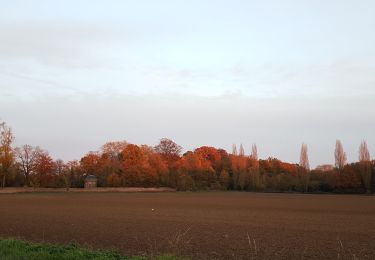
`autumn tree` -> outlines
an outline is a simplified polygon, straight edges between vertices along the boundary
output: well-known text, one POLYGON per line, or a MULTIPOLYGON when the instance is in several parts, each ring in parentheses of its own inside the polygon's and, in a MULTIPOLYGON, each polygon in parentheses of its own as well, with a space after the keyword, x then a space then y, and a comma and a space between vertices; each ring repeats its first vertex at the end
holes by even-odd
POLYGON ((14 152, 11 146, 13 141, 14 141, 14 137, 11 128, 7 126, 5 122, 4 122, 0 124, 0 173, 2 176, 2 187, 4 188, 6 184, 6 179, 9 174, 10 174, 10 170, 14 162, 14 152))
POLYGON ((182 147, 171 140, 166 138, 162 138, 157 146, 154 147, 155 151, 162 155, 163 158, 168 162, 179 160, 182 149, 182 147))
POLYGON ((177 186, 178 176, 178 166, 177 164, 179 160, 181 155, 182 147, 171 140, 166 138, 162 138, 159 143, 159 144, 154 147, 155 151, 159 154, 160 154, 163 159, 167 164, 168 168, 168 172, 169 176, 168 177, 169 183, 171 187, 175 187, 177 186))
POLYGON ((116 186, 120 186, 121 184, 122 167, 121 156, 121 152, 125 149, 128 144, 126 141, 117 141, 113 142, 108 142, 103 145, 101 150, 100 159, 100 169, 101 179, 105 179, 107 185, 116 186))
POLYGON ((118 157, 121 153, 126 147, 129 143, 125 141, 115 141, 111 142, 108 142, 103 145, 101 149, 102 150, 102 154, 106 154, 109 157, 118 159, 118 157))
POLYGON ((336 140, 335 153, 334 151, 335 162, 335 166, 339 171, 340 172, 342 171, 347 162, 347 159, 346 154, 344 151, 342 144, 340 140, 336 140))
POLYGON ((341 171, 337 174, 336 175, 335 190, 342 192, 351 192, 349 193, 356 192, 363 192, 364 185, 363 184, 361 177, 360 171, 360 167, 359 163, 354 163, 352 164, 346 164, 341 171))
MULTIPOLYGON (((238 155, 231 153, 229 159, 230 157, 230 170, 231 184, 231 188, 235 190, 237 190, 239 187, 239 178, 240 174, 239 159, 238 155)), ((234 152, 236 151, 231 151, 234 152)))
POLYGON ((238 183, 241 190, 244 190, 249 188, 250 182, 250 177, 248 169, 248 158, 245 157, 245 153, 244 148, 242 144, 240 144, 239 155, 238 161, 239 165, 239 181, 238 183))
POLYGON ((203 158, 199 153, 189 152, 182 157, 180 161, 181 169, 182 173, 186 173, 192 178, 194 182, 194 186, 200 189, 205 189, 209 188, 213 185, 216 180, 215 172, 211 165, 210 161, 203 158))
POLYGON ((238 183, 237 181, 238 187, 241 191, 242 190, 248 189, 250 181, 250 177, 248 172, 245 170, 243 170, 238 173, 238 183))
POLYGON ((94 152, 89 152, 88 154, 81 158, 80 163, 81 166, 85 173, 90 175, 91 174, 95 175, 100 166, 100 156, 98 153, 94 152))
POLYGON ((304 186, 304 191, 307 192, 308 190, 310 175, 310 168, 308 156, 308 152, 307 145, 303 143, 301 147, 300 156, 300 162, 299 164, 301 168, 302 173, 302 177, 304 186))
POLYGON ((158 178, 157 173, 154 168, 152 169, 146 153, 142 148, 138 146, 133 144, 129 144, 122 152, 122 160, 124 172, 125 184, 128 186, 154 186, 156 183, 158 178))
POLYGON ((129 144, 122 152, 122 159, 121 161, 123 165, 124 172, 123 179, 125 185, 128 186, 138 186, 140 183, 144 161, 145 161, 145 157, 141 149, 137 145, 133 144, 129 144))
POLYGON ((230 176, 228 172, 224 169, 223 169, 220 174, 219 179, 220 184, 222 187, 222 188, 226 190, 229 189, 230 185, 230 176))
POLYGON ((141 148, 144 154, 146 155, 150 169, 152 172, 152 178, 154 178, 154 173, 157 177, 157 181, 156 179, 158 185, 167 186, 170 184, 169 176, 168 167, 167 163, 163 160, 160 154, 156 152, 155 151, 152 147, 146 145, 142 145, 141 148))
POLYGON ((367 144, 364 140, 360 145, 359 150, 359 156, 360 172, 363 185, 367 193, 371 193, 371 161, 370 154, 368 149, 367 144))
POLYGON ((231 168, 232 178, 233 188, 236 189, 244 190, 245 189, 249 186, 250 178, 248 171, 248 160, 245 156, 243 146, 241 145, 240 149, 240 153, 238 156, 236 149, 235 144, 233 148, 233 153, 230 157, 231 161, 231 168))
POLYGON ((217 175, 222 173, 223 170, 227 172, 229 175, 230 177, 231 165, 231 155, 225 150, 220 148, 216 150, 220 156, 220 160, 218 161, 215 169, 217 175))
POLYGON ((21 147, 17 147, 15 150, 17 161, 21 171, 23 174, 25 178, 25 185, 28 186, 30 185, 30 177, 35 169, 37 158, 41 150, 39 147, 35 147, 26 144, 21 147))
POLYGON ((215 171, 218 177, 220 173, 222 166, 221 162, 222 160, 222 156, 219 150, 213 147, 206 146, 202 146, 194 150, 194 152, 200 155, 205 159, 210 162, 212 167, 215 171))
POLYGON ((53 160, 52 158, 47 151, 40 151, 37 156, 35 164, 34 171, 31 177, 32 181, 34 187, 50 187, 55 186, 53 182, 54 182, 54 169, 55 165, 53 160))

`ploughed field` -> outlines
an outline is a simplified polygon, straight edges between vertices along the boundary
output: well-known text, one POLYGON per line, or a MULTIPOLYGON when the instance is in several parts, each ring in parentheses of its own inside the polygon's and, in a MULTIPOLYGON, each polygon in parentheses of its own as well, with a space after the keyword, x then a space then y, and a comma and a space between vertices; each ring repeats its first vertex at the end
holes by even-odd
POLYGON ((0 237, 15 237, 41 242, 64 243, 76 242, 83 246, 96 249, 115 249, 127 255, 158 255, 164 253, 170 253, 203 259, 375 259, 375 196, 343 195, 274 194, 235 192, 204 192, 190 193, 170 192, 168 193, 50 193, 0 194, 0 237))

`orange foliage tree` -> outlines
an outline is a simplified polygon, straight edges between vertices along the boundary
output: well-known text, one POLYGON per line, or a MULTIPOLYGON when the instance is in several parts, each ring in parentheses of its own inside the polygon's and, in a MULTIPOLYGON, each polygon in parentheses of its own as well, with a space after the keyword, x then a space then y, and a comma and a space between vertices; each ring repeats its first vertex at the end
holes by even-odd
POLYGON ((34 187, 51 187, 55 186, 55 178, 56 176, 54 171, 55 167, 55 164, 51 156, 45 151, 40 151, 37 156, 35 164, 35 170, 32 176, 32 182, 34 187))
POLYGON ((180 183, 179 187, 183 189, 209 189, 216 181, 216 175, 210 161, 203 158, 201 154, 193 152, 188 152, 181 158, 179 164, 180 168, 179 172, 180 178, 188 179, 192 187, 184 187, 182 188, 180 183))

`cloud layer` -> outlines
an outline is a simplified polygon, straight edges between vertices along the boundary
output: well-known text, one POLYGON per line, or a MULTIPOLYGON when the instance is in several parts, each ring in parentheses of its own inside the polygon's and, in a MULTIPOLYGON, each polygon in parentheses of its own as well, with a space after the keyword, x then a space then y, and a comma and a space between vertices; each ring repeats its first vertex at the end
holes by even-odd
POLYGON ((67 159, 79 158, 85 151, 96 149, 106 141, 126 138, 129 142, 153 144, 165 136, 173 138, 188 150, 203 144, 229 148, 234 143, 242 142, 249 147, 252 142, 258 142, 263 157, 274 156, 287 161, 298 161, 299 146, 304 140, 309 146, 313 164, 330 162, 332 146, 336 138, 342 139, 350 151, 349 159, 356 160, 357 145, 365 138, 373 148, 374 117, 375 103, 375 38, 372 30, 375 26, 374 5, 373 1, 299 1, 265 1, 261 2, 235 1, 160 1, 153 3, 146 1, 108 1, 104 4, 100 1, 66 1, 57 3, 49 1, 37 0, 33 1, 13 1, 5 3, 0 10, 0 118, 12 125, 17 135, 17 144, 28 143, 48 148, 56 157, 67 159))

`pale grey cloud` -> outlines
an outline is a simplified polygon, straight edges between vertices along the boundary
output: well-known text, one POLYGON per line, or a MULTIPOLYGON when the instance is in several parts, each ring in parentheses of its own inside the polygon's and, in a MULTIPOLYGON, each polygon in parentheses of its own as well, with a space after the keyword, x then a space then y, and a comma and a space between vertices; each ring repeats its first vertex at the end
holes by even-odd
POLYGON ((331 97, 340 96, 344 97, 374 95, 375 93, 375 65, 357 62, 345 62, 341 61, 327 64, 292 65, 272 64, 265 64, 257 66, 236 65, 232 67, 220 69, 195 69, 191 68, 177 69, 169 67, 141 66, 137 70, 132 72, 134 77, 142 79, 146 82, 151 82, 160 90, 165 92, 194 94, 204 96, 218 96, 228 92, 239 92, 246 96, 259 97, 295 97, 331 97))
POLYGON ((27 143, 44 146, 56 157, 67 159, 77 158, 87 151, 97 149, 107 140, 126 139, 131 142, 153 144, 161 137, 169 136, 188 149, 204 144, 230 148, 233 142, 242 142, 248 147, 253 141, 258 143, 262 157, 275 156, 288 161, 297 161, 301 142, 305 141, 309 146, 312 164, 329 162, 335 138, 342 139, 352 161, 356 159, 357 146, 362 139, 367 139, 373 149, 374 116, 375 82, 375 38, 372 32, 375 24, 372 1, 299 1, 264 1, 178 1, 165 0, 152 3, 148 1, 48 1, 44 0, 26 1, 13 0, 5 2, 0 9, 0 117, 15 128, 18 144, 27 143))
POLYGON ((1 37, 0 48, 0 57, 2 61, 18 62, 33 62, 47 66, 62 68, 73 70, 79 68, 91 69, 108 65, 105 62, 107 57, 105 55, 111 52, 103 52, 103 51, 127 42, 129 36, 123 31, 117 31, 112 28, 81 24, 79 25, 70 23, 55 22, 50 24, 30 22, 32 23, 15 23, 5 24, 0 23, 0 33, 1 37))

